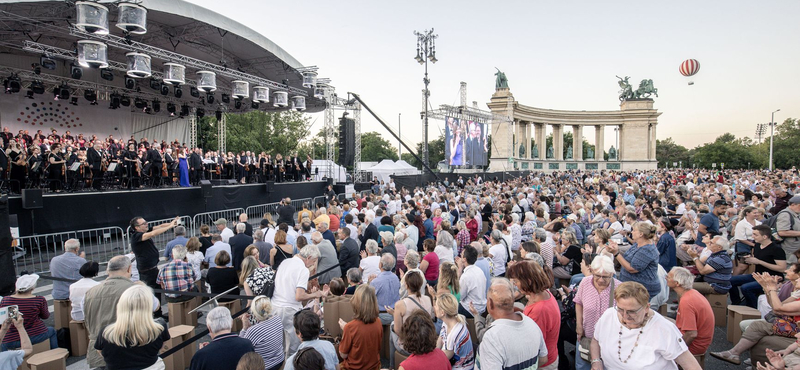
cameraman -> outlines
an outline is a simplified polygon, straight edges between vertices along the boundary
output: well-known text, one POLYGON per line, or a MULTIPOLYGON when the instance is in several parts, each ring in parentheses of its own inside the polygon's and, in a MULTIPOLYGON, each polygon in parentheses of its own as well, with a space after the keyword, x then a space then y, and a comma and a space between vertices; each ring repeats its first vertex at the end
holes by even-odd
POLYGON ((8 317, 2 324, 0 328, 0 340, 2 340, 13 324, 18 333, 21 345, 21 349, 17 350, 11 350, 0 352, 0 368, 16 369, 24 361, 24 357, 29 355, 32 353, 33 349, 31 341, 24 327, 22 313, 18 312, 15 318, 8 317))
POLYGON ((295 223, 294 219, 295 209, 291 204, 291 199, 288 197, 280 201, 280 205, 277 209, 278 219, 277 224, 285 223, 288 225, 294 227, 295 223))

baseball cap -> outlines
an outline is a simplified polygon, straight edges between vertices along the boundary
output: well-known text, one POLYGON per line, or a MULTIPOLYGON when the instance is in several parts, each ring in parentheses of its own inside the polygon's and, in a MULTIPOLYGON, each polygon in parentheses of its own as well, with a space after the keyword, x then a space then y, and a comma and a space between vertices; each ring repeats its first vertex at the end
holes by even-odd
POLYGON ((800 195, 794 195, 788 202, 788 204, 800 204, 800 195))
POLYGON ((715 208, 717 206, 729 206, 730 204, 726 201, 723 199, 718 199, 720 200, 716 200, 714 204, 715 208))
POLYGON ((213 223, 216 225, 225 225, 227 224, 227 220, 224 218, 219 218, 213 223))
POLYGON ((36 284, 39 278, 38 274, 31 274, 27 275, 23 275, 18 278, 16 282, 16 290, 24 292, 32 289, 36 284))

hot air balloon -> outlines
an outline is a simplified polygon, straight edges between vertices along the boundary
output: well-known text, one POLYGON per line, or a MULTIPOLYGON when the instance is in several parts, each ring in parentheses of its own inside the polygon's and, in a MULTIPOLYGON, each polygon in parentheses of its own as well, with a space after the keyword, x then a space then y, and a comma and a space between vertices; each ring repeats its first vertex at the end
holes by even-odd
MULTIPOLYGON (((682 75, 688 77, 694 76, 698 72, 700 68, 700 63, 695 59, 687 59, 680 64, 679 70, 682 75)), ((689 80, 688 85, 692 85, 695 83, 689 80)))

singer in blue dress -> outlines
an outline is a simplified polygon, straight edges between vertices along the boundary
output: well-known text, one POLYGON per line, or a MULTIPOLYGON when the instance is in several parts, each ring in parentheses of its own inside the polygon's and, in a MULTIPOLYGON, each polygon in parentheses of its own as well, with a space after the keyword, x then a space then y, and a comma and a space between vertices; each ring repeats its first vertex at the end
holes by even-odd
POLYGON ((188 164, 186 155, 184 149, 180 149, 178 154, 179 162, 179 169, 180 173, 179 175, 180 179, 179 179, 181 187, 191 187, 189 176, 188 164))
POLYGON ((463 149, 462 130, 460 126, 458 126, 453 137, 449 143, 450 147, 450 166, 459 166, 464 165, 463 160, 464 156, 463 149))

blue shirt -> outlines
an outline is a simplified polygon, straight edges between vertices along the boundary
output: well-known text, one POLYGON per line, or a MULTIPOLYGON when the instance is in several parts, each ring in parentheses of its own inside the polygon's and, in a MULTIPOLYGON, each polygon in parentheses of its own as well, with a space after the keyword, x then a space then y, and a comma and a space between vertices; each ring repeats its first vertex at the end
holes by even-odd
POLYGON ((657 248, 660 256, 659 259, 659 263, 668 273, 676 264, 676 242, 673 236, 669 233, 664 233, 659 239, 657 244, 657 248))
POLYGON ((425 239, 434 239, 433 231, 434 227, 433 223, 431 219, 426 219, 423 223, 423 225, 425 229, 425 239))
POLYGON ((168 261, 172 261, 172 250, 176 245, 180 245, 185 246, 188 241, 187 237, 182 236, 178 236, 173 240, 167 243, 166 248, 164 253, 164 257, 166 257, 168 261))
POLYGON ((710 255, 705 263, 716 270, 703 276, 705 282, 709 283, 715 290, 718 294, 727 294, 731 288, 731 284, 730 280, 732 275, 732 271, 733 263, 727 252, 723 250, 710 255))
MULTIPOLYGON (((315 339, 317 340, 306 341, 302 341, 298 347, 298 351, 303 348, 307 347, 311 347, 321 354, 325 361, 325 370, 335 370, 339 363, 335 348, 331 342, 324 340, 315 339)), ((284 370, 294 370, 293 364, 296 353, 287 359, 287 360, 284 364, 284 370)))
MULTIPOLYGON (((74 280, 79 280, 83 277, 79 273, 80 268, 88 261, 72 252, 66 252, 61 255, 54 257, 50 262, 50 270, 52 276, 62 278, 74 280)), ((69 300, 69 287, 71 283, 53 280, 52 298, 58 300, 69 300)))
POLYGON ((634 205, 633 204, 636 198, 634 194, 630 194, 626 192, 625 192, 622 197, 625 203, 630 205, 634 205))
POLYGON ((217 336, 206 347, 199 349, 191 359, 190 370, 235 370, 240 359, 248 352, 254 352, 254 348, 252 343, 249 339, 240 338, 235 332, 217 336))
POLYGON ((400 300, 399 292, 400 286, 400 280, 393 272, 383 271, 369 284, 375 288, 379 310, 382 312, 386 311, 385 306, 393 308, 396 302, 400 300))
MULTIPOLYGON (((719 233, 719 217, 712 212, 707 214, 701 218, 700 224, 705 225, 707 232, 719 233)), ((695 244, 699 245, 703 247, 707 247, 702 241, 702 239, 705 234, 698 231, 697 234, 697 238, 695 244)))
POLYGON ((657 274, 658 270, 659 253, 654 244, 649 244, 639 247, 634 243, 629 250, 623 255, 624 259, 630 264, 632 268, 638 271, 637 273, 630 273, 623 267, 620 272, 620 281, 624 282, 629 281, 634 281, 642 284, 648 291, 651 298, 658 294, 661 290, 660 282, 657 274))
POLYGON ((487 291, 489 290, 491 283, 490 267, 489 262, 487 259, 481 256, 476 261, 474 265, 479 268, 481 269, 481 270, 484 274, 486 278, 486 287, 487 291))

